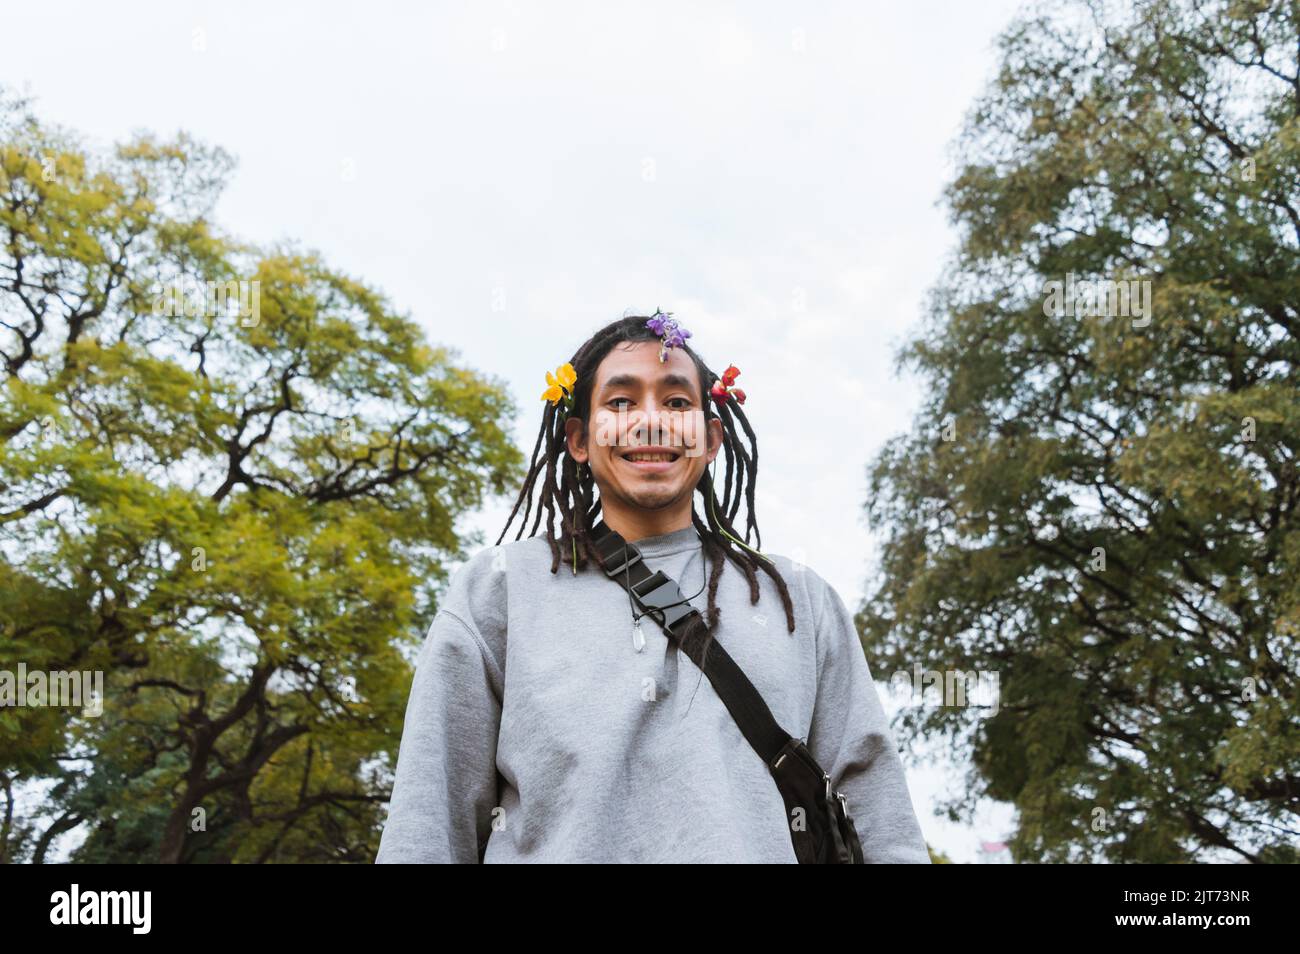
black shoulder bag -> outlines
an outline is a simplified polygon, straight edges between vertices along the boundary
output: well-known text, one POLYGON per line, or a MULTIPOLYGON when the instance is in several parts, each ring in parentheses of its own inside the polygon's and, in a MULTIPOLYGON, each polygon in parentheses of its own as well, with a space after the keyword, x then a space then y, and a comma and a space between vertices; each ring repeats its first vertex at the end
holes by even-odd
POLYGON ((832 789, 831 780, 804 743, 781 729, 760 694, 716 638, 712 638, 706 655, 702 653, 706 628, 702 615, 685 600, 676 582, 660 571, 651 571, 643 562, 639 550, 601 520, 592 530, 592 542, 600 557, 605 574, 626 588, 644 613, 650 616, 705 674, 744 735, 769 768, 785 803, 787 823, 798 863, 864 864, 862 847, 844 795, 832 789), (795 809, 802 809, 805 823, 801 831, 791 826, 790 819, 795 809), (688 626, 689 619, 699 619, 699 627, 688 626))

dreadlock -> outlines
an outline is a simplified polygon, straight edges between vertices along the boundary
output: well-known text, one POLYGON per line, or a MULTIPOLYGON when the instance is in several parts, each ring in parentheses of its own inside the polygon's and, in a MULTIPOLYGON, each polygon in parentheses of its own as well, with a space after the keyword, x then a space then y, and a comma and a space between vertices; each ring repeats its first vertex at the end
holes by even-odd
MULTIPOLYGON (((692 507, 692 520, 711 564, 705 634, 685 634, 684 639, 703 635, 705 653, 719 614, 715 598, 724 562, 729 559, 744 573, 750 588, 751 604, 758 603, 760 592, 756 571, 760 568, 774 580, 784 605, 789 633, 796 629, 789 588, 772 562, 735 545, 727 534, 740 538, 733 525, 743 496, 747 504, 744 542, 748 546, 752 530, 756 549, 762 549, 755 513, 755 491, 758 457, 756 436, 737 402, 725 401, 716 411, 707 394, 718 377, 688 345, 678 345, 693 360, 701 385, 700 399, 706 425, 715 418, 721 419, 726 465, 723 500, 718 502, 710 469, 706 467, 696 487, 706 500, 704 519, 692 507), (740 431, 749 439, 750 451, 741 442, 740 431)), ((547 518, 546 534, 553 556, 551 572, 556 573, 564 559, 575 571, 594 561, 603 571, 604 565, 589 536, 602 507, 595 495, 594 477, 589 465, 581 477, 579 464, 568 454, 562 406, 547 403, 526 479, 497 544, 501 543, 521 506, 526 504, 516 540, 521 539, 533 506, 533 492, 539 477, 543 477, 539 502, 530 536, 536 536, 544 508, 547 518), (557 510, 561 521, 558 538, 555 526, 557 510)), ((579 348, 569 362, 576 371, 573 416, 580 417, 584 436, 588 433, 591 392, 597 367, 617 343, 661 340, 646 324, 648 316, 627 316, 602 327, 579 348)))

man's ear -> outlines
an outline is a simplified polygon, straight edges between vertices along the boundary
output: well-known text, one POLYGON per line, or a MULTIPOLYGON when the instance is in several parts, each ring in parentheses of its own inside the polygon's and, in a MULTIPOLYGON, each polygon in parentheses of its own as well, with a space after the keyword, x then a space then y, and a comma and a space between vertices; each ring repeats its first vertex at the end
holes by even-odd
POLYGON ((722 447, 724 438, 724 428, 720 418, 715 417, 708 421, 708 439, 709 449, 706 463, 712 463, 722 447))
POLYGON ((579 463, 586 463, 588 459, 588 454, 585 437, 582 432, 582 421, 576 417, 567 417, 564 423, 567 449, 570 457, 579 463))

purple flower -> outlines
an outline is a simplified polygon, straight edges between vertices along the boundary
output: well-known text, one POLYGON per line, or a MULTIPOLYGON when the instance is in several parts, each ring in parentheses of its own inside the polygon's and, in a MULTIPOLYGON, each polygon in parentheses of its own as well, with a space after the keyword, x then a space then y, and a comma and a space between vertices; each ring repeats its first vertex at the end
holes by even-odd
POLYGON ((691 332, 680 325, 677 320, 671 317, 671 313, 666 313, 656 309, 656 314, 647 320, 646 326, 662 339, 659 357, 661 362, 666 361, 666 352, 668 348, 685 345, 685 339, 691 336, 691 332))

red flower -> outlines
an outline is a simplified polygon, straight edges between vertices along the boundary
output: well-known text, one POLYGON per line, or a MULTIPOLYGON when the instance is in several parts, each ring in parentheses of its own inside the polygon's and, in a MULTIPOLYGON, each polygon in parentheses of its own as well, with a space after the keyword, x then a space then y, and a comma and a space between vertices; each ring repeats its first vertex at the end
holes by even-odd
POLYGON ((719 404, 725 404, 728 400, 733 398, 742 405, 745 401, 745 392, 738 388, 733 387, 735 379, 739 376, 740 371, 735 365, 730 365, 724 372, 721 378, 713 384, 710 390, 710 396, 719 404))

